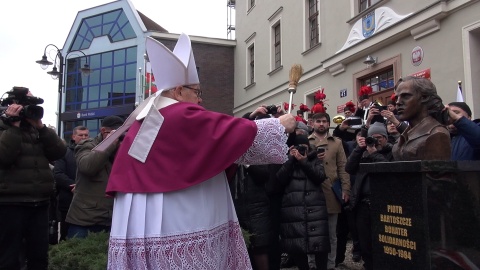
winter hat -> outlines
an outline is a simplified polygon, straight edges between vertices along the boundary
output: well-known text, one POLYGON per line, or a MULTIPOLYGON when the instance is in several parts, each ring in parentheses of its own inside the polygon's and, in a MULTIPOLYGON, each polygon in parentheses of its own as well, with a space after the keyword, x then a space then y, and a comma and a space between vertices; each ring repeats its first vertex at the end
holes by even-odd
POLYGON ((112 115, 113 116, 108 116, 103 119, 102 122, 101 126, 113 129, 118 129, 124 122, 124 120, 118 116, 112 115))
POLYGON ((368 129, 368 136, 370 137, 374 134, 379 134, 385 137, 386 139, 387 135, 387 131, 386 128, 384 124, 380 122, 374 122, 368 129))
POLYGON ((299 129, 306 130, 304 131, 309 132, 307 125, 305 123, 298 121, 297 120, 297 124, 296 128, 299 129))
POLYGON ((460 108, 467 113, 467 114, 470 118, 472 114, 470 107, 464 102, 452 102, 447 105, 452 106, 454 106, 460 108))
POLYGON ((309 143, 308 136, 304 135, 296 135, 294 142, 294 145, 298 145, 303 144, 309 145, 309 143))

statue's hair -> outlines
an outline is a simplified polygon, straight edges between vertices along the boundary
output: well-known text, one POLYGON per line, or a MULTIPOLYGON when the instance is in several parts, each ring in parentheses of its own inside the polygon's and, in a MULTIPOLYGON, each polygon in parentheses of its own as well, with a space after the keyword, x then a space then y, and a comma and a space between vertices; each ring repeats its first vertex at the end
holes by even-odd
POLYGON ((426 106, 428 114, 442 123, 441 113, 445 106, 444 106, 441 98, 438 94, 435 85, 428 79, 422 78, 420 77, 409 76, 400 79, 395 87, 397 90, 398 85, 403 82, 411 82, 412 89, 418 93, 422 97, 426 98, 426 101, 422 102, 424 106, 426 106))

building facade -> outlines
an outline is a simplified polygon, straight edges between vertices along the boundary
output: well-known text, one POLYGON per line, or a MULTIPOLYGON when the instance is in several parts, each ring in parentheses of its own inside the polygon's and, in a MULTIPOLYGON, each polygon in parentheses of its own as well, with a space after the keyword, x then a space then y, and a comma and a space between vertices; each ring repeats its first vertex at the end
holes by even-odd
POLYGON ((302 102, 310 108, 314 103, 314 93, 323 88, 327 98, 327 112, 332 116, 343 112, 343 105, 350 100, 356 103, 361 85, 371 85, 373 89, 372 98, 386 105, 399 78, 410 75, 428 77, 435 85, 445 104, 456 100, 458 81, 462 82, 463 96, 476 117, 480 117, 480 26, 480 3, 476 0, 426 0, 422 1, 406 0, 348 0, 344 1, 310 0, 291 1, 287 0, 254 0, 250 1, 237 1, 236 9, 235 98, 234 115, 240 115, 253 110, 260 105, 281 104, 289 101, 288 84, 290 67, 294 64, 301 64, 304 70, 292 103, 297 105, 295 111, 302 102))
MULTIPOLYGON (((128 0, 120 0, 78 12, 66 41, 61 52, 65 60, 60 118, 61 124, 60 130, 63 137, 69 141, 74 126, 83 125, 89 128, 91 137, 97 135, 102 119, 109 115, 117 115, 126 118, 143 99, 151 93, 149 70, 145 49, 145 37, 153 37, 163 43, 172 50, 180 34, 172 34, 134 8, 133 4, 128 0), (81 68, 87 62, 91 70, 89 75, 82 75, 81 68)), ((202 105, 210 110, 231 114, 233 110, 233 78, 234 65, 233 65, 235 42, 231 40, 191 36, 192 46, 195 53, 197 68, 204 92, 205 100, 202 105)))

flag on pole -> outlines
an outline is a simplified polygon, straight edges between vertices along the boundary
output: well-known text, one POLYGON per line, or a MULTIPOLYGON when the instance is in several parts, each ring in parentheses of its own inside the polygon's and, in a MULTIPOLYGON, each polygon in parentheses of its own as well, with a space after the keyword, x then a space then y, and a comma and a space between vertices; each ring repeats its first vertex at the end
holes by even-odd
POLYGON ((458 102, 464 102, 463 96, 462 93, 461 81, 458 81, 457 95, 456 100, 458 102))
POLYGON ((158 91, 157 87, 155 83, 155 79, 154 74, 152 74, 150 62, 146 62, 145 69, 145 75, 144 94, 145 98, 149 97, 152 94, 158 91))

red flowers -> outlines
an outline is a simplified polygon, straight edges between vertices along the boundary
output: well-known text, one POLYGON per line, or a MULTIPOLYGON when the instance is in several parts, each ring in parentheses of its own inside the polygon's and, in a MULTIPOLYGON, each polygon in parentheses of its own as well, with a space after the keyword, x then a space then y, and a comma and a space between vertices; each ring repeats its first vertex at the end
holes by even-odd
POLYGON ((355 112, 355 104, 351 101, 347 102, 345 105, 345 107, 348 108, 349 111, 353 113, 355 112))
POLYGON ((372 87, 367 85, 365 85, 361 87, 359 92, 359 96, 362 96, 371 94, 373 91, 372 87))
POLYGON ((326 94, 324 94, 324 88, 321 88, 321 90, 318 90, 315 94, 315 100, 317 100, 321 101, 325 99, 326 98, 326 94))
POLYGON ((301 102, 299 109, 300 110, 304 112, 309 111, 310 110, 307 105, 306 105, 302 103, 301 102))
POLYGON ((325 113, 326 111, 326 106, 325 108, 326 102, 325 104, 326 99, 326 95, 324 92, 324 88, 322 88, 316 92, 314 97, 315 101, 317 101, 315 105, 312 107, 311 111, 313 114, 318 113, 325 113))
MULTIPOLYGON (((290 110, 289 109, 289 106, 290 104, 286 102, 283 103, 284 109, 286 111, 290 110)), ((292 111, 294 109, 296 105, 292 103, 292 106, 291 104, 292 107, 292 111)))

